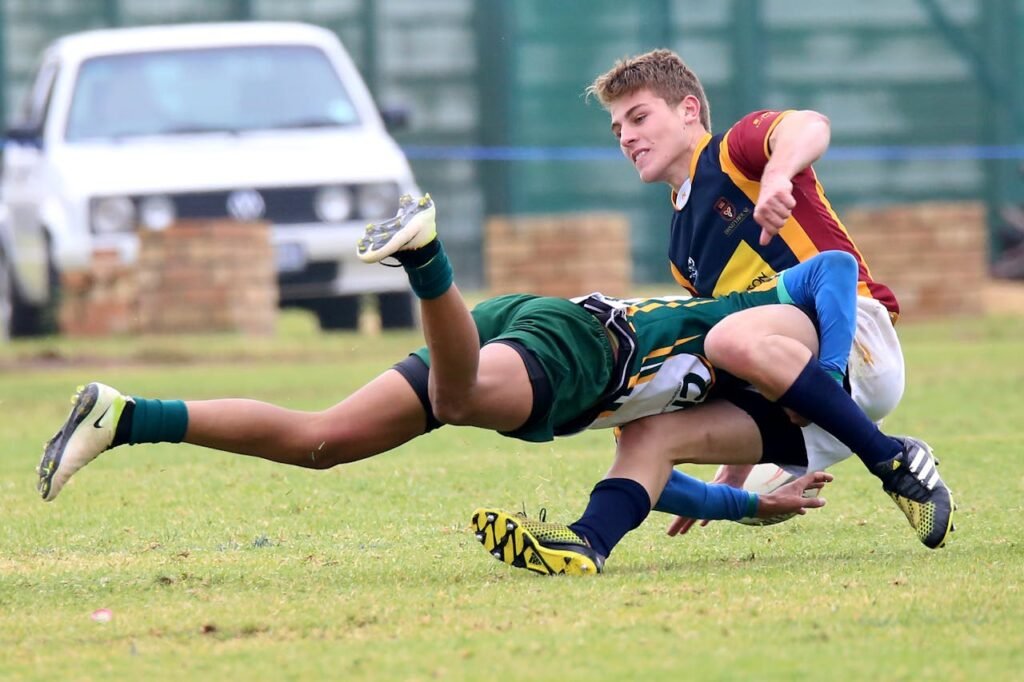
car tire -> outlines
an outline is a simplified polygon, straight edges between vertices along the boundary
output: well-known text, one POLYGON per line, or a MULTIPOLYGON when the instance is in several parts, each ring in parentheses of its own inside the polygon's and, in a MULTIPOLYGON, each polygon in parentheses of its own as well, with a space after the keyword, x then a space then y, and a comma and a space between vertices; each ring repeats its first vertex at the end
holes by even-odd
POLYGON ((381 329, 410 329, 417 327, 416 314, 416 303, 414 295, 410 292, 393 292, 378 294, 378 305, 381 324, 381 329))
POLYGON ((0 252, 0 341, 7 341, 13 334, 14 298, 14 286, 13 277, 8 267, 4 254, 0 252))
POLYGON ((42 335, 47 331, 45 321, 44 308, 27 303, 20 294, 13 270, 2 253, 0 253, 0 320, 0 339, 35 336, 42 335))
POLYGON ((324 331, 347 330, 358 330, 360 315, 360 297, 356 296, 340 297, 317 299, 306 304, 318 318, 320 328, 324 331))

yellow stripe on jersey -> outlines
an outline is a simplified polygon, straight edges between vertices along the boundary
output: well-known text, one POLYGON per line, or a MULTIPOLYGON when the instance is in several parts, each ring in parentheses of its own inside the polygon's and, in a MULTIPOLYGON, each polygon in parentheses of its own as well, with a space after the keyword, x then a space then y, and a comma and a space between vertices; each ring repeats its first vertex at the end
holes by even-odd
POLYGON ((680 272, 675 264, 670 262, 670 267, 672 275, 676 282, 693 294, 696 295, 696 290, 692 283, 680 272))
MULTIPOLYGON (((649 369, 646 373, 642 370, 640 374, 630 378, 630 388, 644 384, 654 379, 657 375, 660 367, 656 367, 649 369)), ((694 355, 707 369, 711 377, 711 384, 713 385, 715 381, 715 369, 707 359, 699 355, 694 355)), ((615 409, 619 408, 616 405, 615 409)))
POLYGON ((677 301, 665 301, 651 300, 651 302, 636 306, 631 306, 629 310, 629 314, 642 313, 648 313, 663 307, 674 308, 680 307, 684 303, 677 301))
POLYGON ((646 364, 648 360, 663 357, 670 354, 676 347, 698 338, 702 335, 700 334, 676 340, 672 346, 660 348, 653 351, 644 357, 641 363, 642 368, 646 364))
POLYGON ((739 291, 748 291, 777 276, 777 272, 750 246, 745 241, 740 241, 732 256, 723 269, 716 283, 713 295, 720 296, 739 291))
POLYGON ((766 158, 770 158, 771 154, 769 145, 770 141, 770 137, 781 120, 794 111, 795 110, 785 110, 780 113, 770 125, 764 136, 763 147, 764 154, 766 158))
MULTIPOLYGON (((846 236, 849 237, 848 230, 842 222, 825 195, 824 188, 818 180, 813 168, 810 169, 815 181, 816 192, 822 204, 827 210, 832 218, 846 236)), ((868 279, 873 280, 872 276, 865 260, 854 242, 850 238, 849 243, 850 248, 854 251, 859 264, 863 267, 868 279)), ((867 283, 862 279, 858 283, 858 295, 873 299, 873 295, 870 290, 867 283)))
MULTIPOLYGON (((786 244, 800 262, 808 260, 819 252, 799 222, 792 215, 784 224, 778 235, 786 244)), ((759 196, 760 182, 748 179, 739 169, 730 157, 728 149, 728 132, 720 143, 720 165, 734 183, 747 197, 755 206, 759 196)), ((722 286, 722 278, 720 278, 715 291, 722 286)), ((746 290, 747 289, 730 289, 729 291, 746 290)))
MULTIPOLYGON (((696 175, 696 169, 700 155, 712 139, 712 134, 709 132, 704 134, 698 142, 691 157, 689 172, 689 177, 693 179, 696 175)), ((674 196, 673 198, 673 206, 674 204, 674 196)))
POLYGON ((735 185, 756 205, 759 192, 760 185, 759 181, 749 179, 742 173, 732 160, 729 153, 729 138, 731 131, 725 134, 719 146, 720 153, 719 160, 722 170, 727 174, 735 185))
POLYGON ((678 347, 702 336, 702 334, 698 334, 680 339, 674 342, 672 346, 664 347, 654 350, 643 358, 641 362, 641 368, 638 373, 630 377, 627 387, 631 389, 652 379, 657 373, 658 367, 647 367, 649 361, 670 356, 678 347))
POLYGON ((630 316, 641 313, 649 313, 661 308, 671 308, 684 307, 691 308, 697 306, 716 302, 710 298, 682 299, 645 299, 636 305, 629 306, 627 313, 630 316))

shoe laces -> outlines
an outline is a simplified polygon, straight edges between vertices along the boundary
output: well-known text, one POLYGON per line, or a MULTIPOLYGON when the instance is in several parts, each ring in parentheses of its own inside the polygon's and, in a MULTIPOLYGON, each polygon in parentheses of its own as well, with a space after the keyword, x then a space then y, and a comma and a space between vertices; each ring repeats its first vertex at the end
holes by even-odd
MULTIPOLYGON (((525 502, 521 502, 522 509, 518 512, 514 515, 523 519, 529 519, 529 516, 526 510, 525 502)), ((547 511, 545 507, 540 507, 537 518, 541 523, 546 523, 547 511)))

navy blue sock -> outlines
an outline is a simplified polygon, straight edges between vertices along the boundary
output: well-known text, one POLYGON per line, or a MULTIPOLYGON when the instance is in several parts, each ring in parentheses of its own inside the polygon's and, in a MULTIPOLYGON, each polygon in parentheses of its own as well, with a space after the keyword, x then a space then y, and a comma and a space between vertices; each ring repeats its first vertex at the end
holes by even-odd
POLYGON ((902 443, 882 433, 838 383, 812 358, 793 384, 778 400, 779 404, 792 410, 813 422, 834 436, 853 451, 873 473, 876 464, 892 459, 902 451, 902 443))
POLYGON ((588 505, 582 517, 568 527, 587 539, 594 550, 607 558, 614 547, 628 532, 638 527, 649 514, 651 509, 651 501, 646 489, 636 481, 623 478, 613 478, 600 481, 593 489, 588 505))

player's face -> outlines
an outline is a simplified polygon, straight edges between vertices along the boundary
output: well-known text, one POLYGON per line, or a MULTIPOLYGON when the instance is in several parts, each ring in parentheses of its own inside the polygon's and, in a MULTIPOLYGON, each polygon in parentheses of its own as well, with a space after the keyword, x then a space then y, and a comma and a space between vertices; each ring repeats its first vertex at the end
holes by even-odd
POLYGON ((618 140, 623 153, 632 163, 644 183, 666 182, 677 190, 689 175, 689 139, 687 123, 690 117, 685 100, 673 108, 664 100, 645 88, 614 101, 609 108, 612 132, 618 140))

